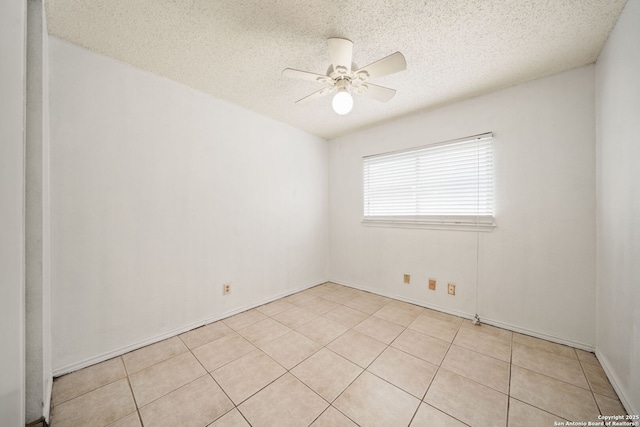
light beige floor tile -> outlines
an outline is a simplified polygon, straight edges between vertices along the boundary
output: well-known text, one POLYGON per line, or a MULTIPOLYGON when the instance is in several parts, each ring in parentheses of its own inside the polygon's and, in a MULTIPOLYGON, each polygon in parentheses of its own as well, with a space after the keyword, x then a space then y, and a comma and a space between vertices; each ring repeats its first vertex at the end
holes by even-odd
POLYGON ((213 371, 230 362, 257 349, 240 335, 234 333, 199 347, 192 351, 195 356, 209 372, 213 371))
POLYGON ((180 335, 180 337, 190 350, 233 333, 233 330, 227 326, 224 322, 218 321, 192 330, 180 335))
POLYGON ((415 304, 393 299, 389 299, 388 305, 403 309, 404 311, 415 312, 416 316, 422 314, 426 309, 423 307, 415 304))
POLYGON ((586 389, 590 389, 582 369, 581 365, 577 359, 567 357, 545 351, 538 348, 528 346, 515 342, 512 348, 512 364, 555 378, 586 389))
POLYGON ((597 406, 591 393, 587 390, 514 365, 512 365, 510 395, 514 398, 568 420, 586 420, 591 419, 599 413, 597 406))
POLYGON ((306 290, 315 289, 316 289, 324 291, 332 291, 344 288, 340 285, 330 282, 326 282, 324 283, 316 286, 306 290))
POLYGON ((449 323, 453 326, 457 328, 461 325, 464 319, 460 318, 460 317, 445 313, 435 310, 425 308, 421 314, 430 318, 438 320, 449 323))
MULTIPOLYGON (((411 427, 465 427, 466 425, 458 420, 427 404, 423 403, 422 402, 410 426, 411 427)), ((525 426, 526 424, 521 425, 525 426)))
POLYGON ((281 365, 287 369, 291 369, 320 349, 321 345, 299 333, 294 330, 284 335, 266 343, 260 345, 261 349, 275 360, 281 365))
POLYGON ((192 354, 188 352, 151 366, 135 373, 129 376, 131 387, 134 393, 138 407, 142 407, 172 391, 206 374, 206 370, 202 366, 192 354))
POLYGON ((581 363, 591 364, 593 365, 600 366, 600 364, 597 358, 593 352, 589 352, 579 349, 575 349, 575 351, 581 363))
POLYGON ((322 285, 322 286, 333 289, 353 289, 335 282, 328 281, 323 284, 322 285))
POLYGON ((440 319, 422 314, 415 319, 408 327, 408 328, 447 342, 452 342, 460 325, 450 321, 440 320, 440 319))
POLYGON ((371 427, 405 426, 409 424, 420 402, 418 399, 383 380, 365 371, 338 398, 334 403, 335 407, 359 425, 364 427, 373 426, 371 427))
POLYGON ((509 390, 509 381, 510 365, 500 360, 454 345, 452 345, 441 365, 443 368, 494 389, 502 393, 508 394, 509 390))
POLYGON ((337 289, 321 288, 318 292, 314 293, 314 297, 321 298, 337 303, 341 305, 340 298, 342 291, 337 289))
POLYGON ((296 306, 280 299, 256 308, 257 310, 270 317, 287 310, 296 306))
POLYGON ((301 381, 329 402, 332 402, 364 369, 331 351, 324 348, 291 370, 291 373, 301 381))
POLYGON ((240 413, 237 409, 233 409, 226 414, 221 417, 207 427, 250 427, 250 426, 243 416, 240 413))
POLYGON ((351 328, 355 326, 367 318, 369 315, 365 313, 351 308, 346 306, 341 305, 323 315, 325 317, 341 324, 347 327, 351 328))
POLYGON ((257 345, 268 342, 285 334, 291 331, 291 329, 279 322, 270 318, 268 318, 236 331, 253 344, 257 345))
POLYGON ((260 350, 256 350, 212 372, 212 376, 222 387, 236 405, 239 404, 286 372, 287 371, 260 350))
POLYGON ((364 295, 369 295, 369 292, 365 291, 361 291, 360 289, 351 288, 347 288, 353 295, 354 298, 359 297, 366 296, 364 295))
POLYGON ((283 300, 291 304, 298 305, 315 297, 315 296, 309 293, 305 292, 301 292, 294 294, 284 298, 283 300))
POLYGON ((508 426, 511 427, 534 426, 542 426, 540 427, 559 425, 553 423, 559 423, 567 421, 559 417, 512 398, 510 398, 508 420, 508 426))
POLYGON ((141 408, 140 414, 145 426, 172 427, 181 425, 186 426, 205 426, 233 408, 233 404, 221 389, 209 375, 204 376, 156 400, 148 405, 141 408))
POLYGON ((285 325, 290 328, 294 329, 308 322, 317 318, 318 316, 317 314, 301 308, 295 306, 290 309, 273 316, 272 318, 285 325))
POLYGON ((297 331, 318 343, 322 345, 326 345, 341 335, 349 329, 339 323, 321 316, 296 328, 297 331))
POLYGON ((460 328, 453 343, 459 346, 502 360, 509 363, 511 359, 511 343, 498 338, 496 338, 473 329, 464 328, 460 328))
POLYGON ((617 394, 610 383, 603 369, 599 366, 594 365, 590 364, 583 364, 582 366, 583 368, 592 391, 598 394, 613 398, 617 398, 617 394))
POLYGON ((240 405, 238 409, 254 427, 270 427, 274 426, 283 427, 305 427, 312 423, 327 407, 328 403, 321 398, 297 379, 287 373, 240 405))
POLYGON ((350 300, 355 298, 359 295, 346 289, 339 289, 328 292, 322 297, 326 299, 337 303, 341 305, 350 300))
POLYGON ((375 301, 381 303, 385 305, 389 303, 394 301, 393 299, 385 296, 380 295, 373 293, 367 293, 364 295, 370 299, 370 300, 375 301))
POLYGON ((363 368, 366 368, 387 346, 383 343, 368 336, 353 330, 348 331, 326 347, 363 368))
POLYGON ((311 295, 314 297, 323 297, 328 294, 332 292, 334 289, 325 287, 326 286, 319 285, 314 287, 313 287, 306 290, 301 293, 311 295))
POLYGON ((142 427, 139 416, 138 412, 136 411, 114 422, 107 425, 106 427, 142 427))
POLYGON ((437 366, 402 351, 396 349, 392 347, 388 347, 369 367, 367 370, 420 399, 422 399, 437 369, 437 366))
POLYGON ((627 413, 624 407, 618 398, 612 398, 594 393, 595 399, 600 410, 603 415, 626 415, 627 413))
POLYGON ((337 410, 333 406, 329 406, 316 420, 310 427, 358 427, 356 424, 343 414, 337 410))
POLYGON ((120 357, 117 357, 57 378, 53 381, 52 400, 52 405, 58 405, 69 400, 95 389, 126 377, 126 372, 124 366, 120 357))
POLYGON ((429 336, 407 328, 403 333, 398 336, 390 346, 401 350, 426 361, 439 366, 443 359, 449 347, 449 343, 429 336))
POLYGON ((95 426, 103 426, 120 419, 136 410, 136 406, 128 383, 126 379, 121 379, 53 407, 51 417, 51 425, 56 427, 95 426))
POLYGON ((576 353, 574 349, 570 347, 533 337, 513 332, 513 342, 515 342, 540 349, 549 352, 557 354, 563 356, 572 358, 577 359, 576 353))
POLYGON ((344 305, 369 314, 373 314, 374 313, 383 307, 386 303, 385 301, 376 299, 368 295, 362 295, 345 302, 344 305))
POLYGON ((236 331, 258 322, 267 318, 267 316, 259 311, 254 309, 251 309, 227 318, 222 320, 225 324, 236 331))
POLYGON ((425 397, 424 401, 429 404, 455 418, 467 424, 480 427, 489 426, 502 427, 506 425, 508 399, 507 395, 498 392, 492 389, 441 368, 436 375, 425 397))
POLYGON ((188 351, 187 347, 183 343, 178 337, 173 337, 147 346, 126 354, 122 356, 126 369, 129 375, 160 362, 188 351))
POLYGON ((489 335, 495 338, 501 339, 507 342, 511 342, 513 333, 511 331, 482 323, 475 325, 468 319, 464 319, 461 327, 473 330, 473 331, 478 332, 489 335))
POLYGON ((405 328, 395 323, 373 316, 371 316, 357 325, 353 329, 387 344, 390 344, 405 328))
POLYGON ((299 307, 320 315, 321 315, 339 306, 339 304, 330 300, 322 298, 314 298, 299 304, 299 307))
POLYGON ((420 313, 418 310, 411 308, 408 309, 401 306, 395 305, 391 303, 386 305, 372 315, 380 318, 394 323, 404 327, 408 326, 411 322, 417 318, 420 313))

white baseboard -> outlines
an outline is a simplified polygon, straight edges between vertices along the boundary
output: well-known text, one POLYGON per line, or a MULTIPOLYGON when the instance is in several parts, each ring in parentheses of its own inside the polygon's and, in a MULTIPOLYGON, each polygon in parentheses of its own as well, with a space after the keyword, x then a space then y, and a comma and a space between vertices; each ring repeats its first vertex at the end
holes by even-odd
POLYGON ((621 402, 628 414, 640 414, 640 407, 634 408, 630 401, 627 397, 622 389, 619 384, 621 383, 618 377, 615 372, 611 367, 609 360, 602 354, 600 350, 596 347, 595 353, 598 360, 610 382, 618 396, 621 402))
MULTIPOLYGON (((536 331, 524 328, 496 320, 483 317, 481 313, 478 313, 482 323, 498 327, 522 334, 531 336, 560 344, 569 346, 593 352, 595 348, 591 345, 550 335, 536 331)), ((329 281, 335 283, 383 296, 388 297, 445 313, 468 319, 473 319, 476 313, 471 313, 463 312, 413 299, 372 289, 368 287, 342 281, 329 279, 329 281)))
POLYGON ((481 322, 484 323, 526 335, 531 336, 564 345, 584 350, 590 352, 594 352, 595 348, 594 346, 580 342, 558 337, 540 332, 524 328, 507 323, 491 319, 483 318, 480 314, 481 322))
POLYGON ((326 282, 325 280, 319 282, 315 282, 292 290, 288 290, 271 297, 222 313, 182 327, 167 331, 163 333, 135 343, 94 356, 53 370, 53 378, 58 377, 95 364, 108 360, 114 357, 120 356, 129 352, 166 339, 231 316, 254 308, 287 296, 310 288, 326 282))
POLYGON ((45 389, 43 412, 44 419, 49 425, 50 419, 51 399, 52 395, 53 377, 50 377, 44 385, 45 389))

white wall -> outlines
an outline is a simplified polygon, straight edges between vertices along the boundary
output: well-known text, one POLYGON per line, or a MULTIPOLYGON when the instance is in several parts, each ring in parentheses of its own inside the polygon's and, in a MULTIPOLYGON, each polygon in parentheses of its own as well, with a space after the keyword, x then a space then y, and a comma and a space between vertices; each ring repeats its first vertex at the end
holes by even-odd
POLYGON ((26 278, 25 300, 26 402, 26 422, 38 420, 43 415, 48 418, 52 383, 50 336, 50 282, 49 277, 50 261, 49 157, 48 100, 48 39, 43 0, 27 0, 27 15, 26 138, 25 224, 26 278))
POLYGON ((640 169, 638 165, 640 152, 640 0, 629 0, 597 61, 596 72, 597 168, 597 355, 630 415, 640 413, 640 188, 640 169))
POLYGON ((21 426, 25 425, 24 340, 24 290, 24 141, 25 67, 26 1, 13 1, 0 4, 0 116, 0 302, 0 385, 0 424, 4 426, 21 426))
POLYGON ((50 37, 52 248, 52 333, 54 374, 69 371, 188 327, 326 280, 328 229, 327 141, 160 77, 50 37), (222 296, 222 284, 230 281, 233 293, 222 296))
POLYGON ((329 276, 331 280, 468 316, 478 312, 485 321, 585 348, 592 348, 595 343, 595 203, 594 66, 587 66, 430 111, 420 113, 330 141, 330 259, 329 276), (494 131, 495 175, 495 215, 497 226, 491 233, 433 230, 366 227, 362 225, 362 156, 439 142, 481 133, 494 131), (456 282, 456 297, 447 295, 446 282, 456 282), (436 292, 427 290, 428 277, 438 279, 436 292), (402 285, 402 273, 412 274, 412 285, 402 285), (478 265, 478 304, 476 308, 476 275, 478 265))

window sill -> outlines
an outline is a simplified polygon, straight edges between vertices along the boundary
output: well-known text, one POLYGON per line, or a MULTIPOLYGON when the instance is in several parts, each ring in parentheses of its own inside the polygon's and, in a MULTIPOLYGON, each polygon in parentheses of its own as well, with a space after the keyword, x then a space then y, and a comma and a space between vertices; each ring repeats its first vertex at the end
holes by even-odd
POLYGON ((413 218, 409 219, 395 218, 363 218, 361 223, 365 226, 374 227, 407 228, 430 229, 460 231, 487 232, 491 232, 496 226, 495 221, 472 222, 467 220, 445 219, 432 220, 426 219, 417 219, 413 218))

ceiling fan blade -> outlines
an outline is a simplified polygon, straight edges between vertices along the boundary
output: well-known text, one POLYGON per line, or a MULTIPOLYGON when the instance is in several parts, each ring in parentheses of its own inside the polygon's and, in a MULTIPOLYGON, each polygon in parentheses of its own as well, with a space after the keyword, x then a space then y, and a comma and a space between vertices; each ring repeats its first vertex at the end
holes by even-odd
POLYGON ((287 69, 283 70, 282 74, 286 77, 293 78, 322 83, 328 83, 331 79, 327 76, 314 73, 287 68, 287 69))
POLYGON ((366 72, 366 79, 371 79, 386 76, 406 69, 407 64, 403 54, 399 52, 396 52, 356 71, 356 75, 366 72))
POLYGON ((366 83, 361 86, 365 86, 368 88, 362 92, 358 92, 359 95, 373 99, 382 102, 386 102, 390 100, 395 94, 397 90, 367 83, 366 83))
POLYGON ((320 98, 328 94, 333 91, 334 87, 325 87, 295 102, 296 104, 303 105, 307 105, 320 98))
POLYGON ((340 74, 347 74, 351 72, 352 57, 353 43, 349 40, 341 38, 329 38, 328 43, 329 51, 334 71, 338 72, 340 74))

